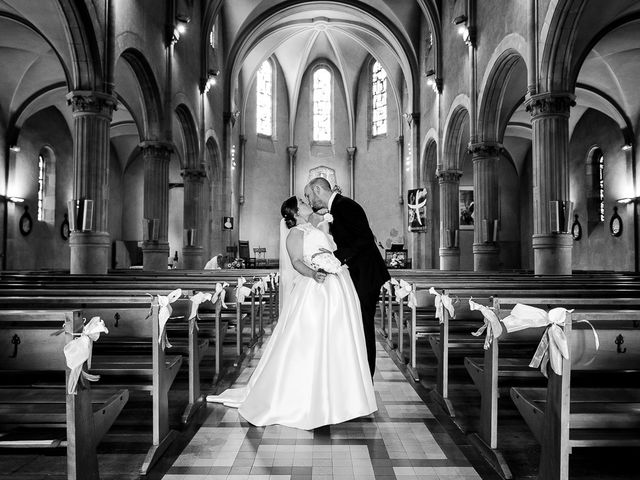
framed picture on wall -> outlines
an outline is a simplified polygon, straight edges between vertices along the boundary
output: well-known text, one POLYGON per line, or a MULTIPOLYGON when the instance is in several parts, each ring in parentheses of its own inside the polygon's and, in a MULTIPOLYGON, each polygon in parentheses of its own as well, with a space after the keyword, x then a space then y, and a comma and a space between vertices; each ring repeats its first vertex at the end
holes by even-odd
POLYGON ((459 186, 459 224, 461 230, 472 230, 474 227, 474 222, 475 216, 474 212, 475 208, 474 199, 474 193, 473 186, 459 186))
POLYGON ((223 216, 223 230, 233 230, 234 218, 229 216, 225 216, 224 218, 223 216))
POLYGON ((408 210, 408 221, 409 231, 416 232, 422 232, 426 231, 426 214, 428 203, 428 195, 426 187, 419 189, 414 189, 408 190, 408 200, 407 204, 408 210))

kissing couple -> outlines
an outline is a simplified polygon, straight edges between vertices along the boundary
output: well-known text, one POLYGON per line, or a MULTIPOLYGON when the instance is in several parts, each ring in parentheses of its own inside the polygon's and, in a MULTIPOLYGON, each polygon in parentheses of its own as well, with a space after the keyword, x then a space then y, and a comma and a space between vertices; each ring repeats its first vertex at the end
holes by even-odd
POLYGON ((282 204, 280 234, 280 274, 281 310, 277 324, 259 362, 246 387, 225 390, 221 395, 208 395, 207 401, 220 403, 239 409, 239 414, 254 426, 277 424, 308 430, 368 415, 377 410, 372 379, 374 373, 376 349, 374 319, 380 288, 390 277, 374 239, 366 214, 358 203, 333 191, 325 178, 315 178, 305 186, 304 193, 306 199, 291 197, 282 204), (313 213, 327 210, 324 216, 313 213))

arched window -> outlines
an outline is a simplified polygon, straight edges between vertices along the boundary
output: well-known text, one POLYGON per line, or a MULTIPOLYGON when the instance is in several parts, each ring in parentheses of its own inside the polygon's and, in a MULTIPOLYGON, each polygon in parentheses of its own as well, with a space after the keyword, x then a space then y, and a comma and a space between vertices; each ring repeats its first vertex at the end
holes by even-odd
POLYGON ((256 85, 257 107, 256 111, 257 117, 257 133, 262 135, 273 136, 273 68, 269 60, 265 60, 259 69, 257 74, 256 85))
POLYGON ((327 67, 320 67, 314 71, 313 76, 312 101, 313 109, 313 140, 318 142, 331 141, 332 137, 332 75, 327 67))
POLYGON ((385 135, 387 132, 387 74, 378 61, 374 61, 372 68, 372 76, 371 80, 372 90, 372 136, 385 135))
POLYGON ((52 149, 46 146, 40 149, 38 156, 38 164, 37 168, 38 176, 37 203, 37 220, 42 222, 55 223, 55 195, 56 173, 56 159, 52 149))
POLYGON ((598 184, 594 185, 598 193, 599 205, 599 218, 600 222, 605 222, 604 188, 604 156, 602 150, 598 149, 594 155, 594 166, 597 173, 596 178, 598 184))
POLYGON ((37 207, 37 221, 44 221, 45 217, 44 210, 45 193, 46 177, 46 162, 44 152, 40 152, 38 156, 38 184, 37 207))
POLYGON ((216 28, 214 23, 213 25, 209 36, 209 40, 210 46, 213 50, 214 49, 216 48, 216 28))

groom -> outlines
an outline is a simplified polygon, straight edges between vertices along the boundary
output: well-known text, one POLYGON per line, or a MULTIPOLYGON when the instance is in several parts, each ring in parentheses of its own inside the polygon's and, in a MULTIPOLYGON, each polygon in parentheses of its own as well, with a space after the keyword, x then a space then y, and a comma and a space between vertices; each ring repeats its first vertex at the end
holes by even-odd
POLYGON ((360 301, 366 345, 370 370, 372 377, 375 370, 375 361, 376 351, 374 317, 381 287, 390 277, 383 259, 377 247, 365 213, 361 206, 353 200, 332 191, 329 182, 322 177, 311 180, 305 187, 304 193, 314 211, 326 208, 333 217, 333 222, 331 226, 331 233, 338 249, 333 253, 341 262, 347 264, 352 279, 360 301))

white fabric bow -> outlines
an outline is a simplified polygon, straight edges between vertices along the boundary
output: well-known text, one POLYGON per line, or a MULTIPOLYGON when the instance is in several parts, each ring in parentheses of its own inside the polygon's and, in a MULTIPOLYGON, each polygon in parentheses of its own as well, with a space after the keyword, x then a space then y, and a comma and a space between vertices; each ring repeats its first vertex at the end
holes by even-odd
POLYGON ((247 280, 243 277, 239 277, 237 280, 236 295, 238 303, 243 303, 246 297, 251 295, 251 289, 244 286, 247 280))
MULTIPOLYGON (((509 316, 502 320, 508 332, 518 331, 523 329, 547 326, 529 366, 533 368, 540 367, 543 375, 547 376, 546 368, 549 361, 554 372, 558 375, 562 375, 562 358, 569 360, 569 348, 563 328, 567 313, 573 311, 562 308, 555 308, 547 312, 542 309, 523 304, 516 304, 509 316)), ((594 332, 596 351, 599 347, 599 339, 592 325, 588 322, 594 332)))
POLYGON ((453 306, 453 302, 449 296, 445 294, 438 293, 434 287, 430 287, 429 292, 435 296, 435 317, 439 319, 439 323, 442 324, 444 321, 444 308, 449 312, 450 318, 455 318, 455 311, 453 306))
POLYGON ((396 301, 401 302, 404 298, 408 297, 408 304, 409 308, 415 308, 417 304, 415 294, 411 285, 406 281, 401 279, 398 283, 395 289, 396 301))
POLYGON ((484 324, 476 332, 472 332, 472 336, 480 336, 486 329, 486 335, 484 345, 484 350, 488 349, 493 340, 501 335, 503 330, 499 320, 493 309, 477 303, 470 298, 469 301, 470 310, 479 310, 482 314, 484 318, 484 324))
POLYGON ((191 304, 191 308, 188 321, 189 319, 190 332, 194 329, 198 330, 198 326, 196 320, 199 307, 202 302, 213 299, 211 293, 198 292, 190 297, 191 304))
POLYGON ((159 326, 159 336, 158 341, 162 346, 163 350, 167 347, 173 346, 169 342, 166 335, 166 325, 172 313, 172 308, 170 304, 176 301, 182 294, 182 290, 178 288, 166 296, 158 295, 158 302, 160 307, 158 316, 159 326))
POLYGON ((109 334, 102 318, 95 316, 83 328, 78 338, 74 339, 65 345, 64 352, 67 367, 71 370, 68 379, 67 390, 69 394, 77 394, 77 384, 81 375, 83 379, 94 382, 100 379, 99 375, 92 375, 83 370, 83 365, 86 361, 91 368, 92 350, 93 342, 97 341, 101 333, 109 334))
POLYGON ((387 291, 389 295, 393 295, 393 287, 399 285, 399 283, 396 279, 392 278, 383 284, 383 288, 387 291))
POLYGON ((211 302, 215 305, 219 301, 220 301, 222 308, 227 308, 225 301, 226 292, 225 288, 229 286, 229 284, 225 282, 221 283, 216 283, 215 290, 212 295, 211 302))
POLYGON ((267 282, 268 280, 268 276, 267 278, 266 276, 267 280, 266 282, 264 278, 260 278, 256 280, 255 281, 251 288, 251 290, 259 295, 263 295, 266 291, 268 287, 268 286, 267 282))

